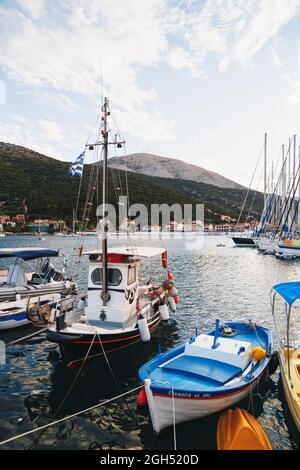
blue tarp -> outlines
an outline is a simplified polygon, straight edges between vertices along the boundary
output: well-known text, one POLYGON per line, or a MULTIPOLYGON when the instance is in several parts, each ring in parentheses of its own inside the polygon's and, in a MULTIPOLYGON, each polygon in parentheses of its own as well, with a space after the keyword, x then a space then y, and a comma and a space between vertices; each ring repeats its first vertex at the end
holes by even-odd
POLYGON ((44 257, 57 257, 58 255, 58 250, 52 250, 43 248, 39 248, 35 247, 33 248, 8 248, 0 249, 0 258, 15 257, 21 258, 24 260, 31 260, 44 257))
POLYGON ((300 299, 300 282, 289 282, 285 283, 281 283, 274 286, 273 286, 272 290, 278 293, 284 300, 288 305, 292 305, 299 297, 300 299))

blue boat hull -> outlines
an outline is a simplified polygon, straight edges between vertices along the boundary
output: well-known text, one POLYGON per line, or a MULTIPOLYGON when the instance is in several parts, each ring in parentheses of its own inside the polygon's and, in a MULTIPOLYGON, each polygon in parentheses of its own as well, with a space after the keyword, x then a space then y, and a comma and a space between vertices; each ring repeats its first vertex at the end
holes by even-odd
POLYGON ((209 336, 214 337, 215 331, 211 331, 204 335, 200 335, 189 342, 157 356, 139 369, 139 377, 144 383, 154 430, 157 432, 173 423, 174 415, 177 423, 199 418, 222 410, 233 405, 246 397, 257 384, 262 377, 268 374, 268 367, 271 356, 271 336, 268 330, 257 326, 254 330, 250 329, 246 323, 226 323, 238 333, 233 338, 234 343, 251 344, 252 349, 259 346, 267 351, 266 357, 257 362, 251 359, 244 369, 238 367, 234 364, 221 362, 210 358, 192 356, 186 353, 186 347, 201 336, 209 336))

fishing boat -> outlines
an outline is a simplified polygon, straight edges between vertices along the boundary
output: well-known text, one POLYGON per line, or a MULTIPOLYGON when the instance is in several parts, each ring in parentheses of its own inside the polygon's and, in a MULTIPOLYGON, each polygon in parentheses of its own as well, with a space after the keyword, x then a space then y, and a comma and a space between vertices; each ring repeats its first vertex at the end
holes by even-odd
POLYGON ((106 288, 103 281, 103 253, 100 249, 84 253, 90 259, 87 303, 76 319, 76 312, 71 316, 75 319, 72 323, 63 321, 62 315, 57 320, 56 326, 51 326, 46 338, 50 341, 59 344, 62 357, 65 363, 75 365, 86 357, 87 353, 89 359, 98 358, 115 353, 121 353, 129 347, 139 342, 146 342, 150 340, 150 335, 156 331, 162 320, 169 320, 169 307, 175 309, 176 305, 173 297, 167 297, 163 286, 151 283, 140 286, 138 274, 141 259, 161 255, 165 256, 167 250, 153 247, 125 247, 113 247, 107 250, 106 261, 106 288))
POLYGON ((298 432, 300 432, 300 354, 299 347, 292 343, 290 330, 291 328, 292 308, 295 303, 300 297, 300 282, 288 282, 275 285, 271 291, 272 314, 273 318, 278 342, 281 346, 279 350, 279 363, 284 394, 288 406, 295 425, 298 432), (275 302, 277 295, 285 302, 285 337, 283 341, 279 334, 278 323, 275 312, 275 302))
POLYGON ((251 392, 261 379, 268 375, 268 368, 272 352, 272 342, 269 330, 250 321, 246 323, 229 323, 221 326, 218 319, 214 329, 205 334, 197 334, 184 344, 176 347, 164 353, 160 353, 154 358, 142 366, 139 370, 139 376, 144 385, 154 431, 158 434, 162 429, 175 424, 200 418, 225 409, 237 403, 246 397, 251 392))
POLYGON ((0 301, 14 300, 17 294, 22 298, 26 298, 35 295, 43 295, 57 293, 64 295, 76 292, 77 287, 74 282, 65 276, 64 267, 61 272, 56 270, 50 262, 48 258, 55 258, 59 256, 59 251, 45 248, 34 247, 4 248, 0 249, 0 260, 9 260, 13 258, 15 261, 8 266, 5 277, 2 269, 2 278, 4 281, 0 283, 0 301), (34 260, 38 260, 38 264, 34 269, 30 262, 34 260))
MULTIPOLYGON (((89 257, 88 293, 87 304, 80 304, 80 308, 74 311, 73 322, 66 321, 63 314, 57 318, 56 325, 50 328, 46 339, 59 345, 63 360, 70 366, 75 366, 87 359, 104 359, 121 356, 133 345, 142 342, 148 342, 163 320, 169 320, 169 309, 175 311, 178 300, 177 291, 173 284, 172 275, 167 269, 167 254, 166 249, 153 247, 137 247, 130 239, 128 245, 108 247, 108 235, 109 222, 106 211, 108 162, 108 135, 107 118, 110 114, 107 97, 105 98, 102 110, 101 122, 103 127, 101 133, 103 140, 94 144, 86 144, 90 150, 101 144, 103 149, 102 176, 102 186, 103 190, 101 230, 98 234, 99 246, 96 250, 82 252, 89 257), (148 258, 161 255, 163 267, 167 270, 165 281, 156 284, 150 281, 141 285, 139 281, 139 270, 141 258, 148 258)), ((96 187, 98 171, 95 171, 95 180, 91 186, 96 187)), ((88 220, 88 212, 84 212, 83 220, 88 220)), ((121 142, 113 141, 113 145, 121 145, 121 142)), ((88 211, 92 204, 88 201, 87 205, 88 211)), ((87 228, 81 227, 83 232, 87 228)))
POLYGON ((250 414, 239 408, 229 409, 224 412, 219 419, 217 427, 217 450, 272 450, 272 446, 266 433, 258 421, 250 414))

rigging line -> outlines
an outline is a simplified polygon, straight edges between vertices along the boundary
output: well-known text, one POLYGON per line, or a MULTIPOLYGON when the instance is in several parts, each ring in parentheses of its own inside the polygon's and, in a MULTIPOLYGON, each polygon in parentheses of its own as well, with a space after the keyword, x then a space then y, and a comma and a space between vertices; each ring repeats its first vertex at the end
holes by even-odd
MULTIPOLYGON (((299 166, 295 177, 293 180, 293 184, 291 188, 291 190, 294 189, 293 191, 292 198, 291 195, 291 191, 289 194, 287 201, 291 202, 290 203, 290 205, 286 215, 282 229, 280 233, 280 237, 281 236, 283 232, 283 228, 286 224, 288 221, 291 209, 294 204, 294 202, 296 191, 300 181, 300 173, 297 180, 297 183, 294 187, 295 179, 299 171, 299 166)), ((292 225, 290 228, 291 229, 292 225)))
POLYGON ((236 223, 236 228, 239 223, 247 200, 250 190, 255 174, 262 155, 264 146, 262 146, 257 162, 255 168, 254 172, 252 175, 252 177, 248 188, 244 199, 243 203, 238 219, 236 223))
MULTIPOLYGON (((84 359, 79 369, 76 374, 76 375, 74 379, 62 401, 56 410, 54 414, 54 419, 56 418, 59 412, 63 406, 65 402, 69 396, 85 364, 93 344, 94 344, 96 333, 95 333, 84 359)), ((28 448, 29 449, 31 449, 33 445, 37 444, 40 439, 43 435, 45 431, 45 429, 40 435, 36 437, 36 439, 32 442, 28 448)))
MULTIPOLYGON (((289 184, 285 195, 283 207, 282 209, 280 218, 276 228, 275 235, 276 236, 279 230, 280 225, 283 219, 290 197, 292 188, 293 188, 293 184, 290 188, 291 183, 289 181, 289 184)), ((284 174, 286 162, 287 156, 288 158, 291 142, 290 143, 289 148, 285 157, 282 169, 282 174, 284 174)), ((298 174, 300 167, 298 167, 294 180, 298 174)), ((283 226, 280 234, 281 237, 283 230, 283 226)), ((299 178, 298 181, 299 183, 299 178)), ((297 184, 296 187, 297 189, 297 184)))
POLYGON ((252 201, 247 214, 247 218, 246 220, 248 219, 252 210, 252 209, 256 195, 258 191, 259 186, 263 175, 263 169, 260 174, 256 188, 253 194, 253 196, 252 201))
MULTIPOLYGON (((119 384, 114 373, 113 372, 112 368, 107 355, 100 336, 98 332, 96 330, 95 335, 97 335, 99 342, 101 346, 102 352, 105 358, 107 365, 112 376, 118 391, 121 392, 121 389, 119 384)), ((132 409, 128 406, 127 405, 127 409, 132 416, 135 421, 138 422, 136 415, 136 414, 133 413, 132 409)))
MULTIPOLYGON (((284 159, 280 174, 279 174, 271 199, 270 203, 274 197, 274 195, 278 188, 284 175, 286 164, 287 158, 289 154, 291 143, 291 141, 290 141, 288 150, 284 159)), ((287 200, 286 202, 283 209, 281 213, 280 219, 277 226, 274 236, 275 237, 278 232, 279 227, 285 212, 287 200)), ((267 210, 269 211, 269 207, 266 206, 263 213, 261 217, 261 222, 265 222, 265 220, 267 216, 268 215, 267 210)), ((286 194, 285 197, 289 191, 289 186, 286 194)))
POLYGON ((92 406, 80 411, 67 416, 47 424, 23 433, 13 437, 0 442, 0 446, 8 443, 20 438, 42 430, 62 422, 85 413, 101 407, 118 399, 128 395, 134 392, 139 390, 145 386, 141 385, 121 394, 114 397, 92 406))

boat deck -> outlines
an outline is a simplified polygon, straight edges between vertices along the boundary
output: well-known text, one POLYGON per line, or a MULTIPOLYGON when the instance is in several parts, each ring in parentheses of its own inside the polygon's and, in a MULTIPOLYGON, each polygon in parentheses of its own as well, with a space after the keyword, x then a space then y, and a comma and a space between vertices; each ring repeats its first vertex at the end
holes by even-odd
MULTIPOLYGON (((158 356, 140 369, 140 375, 141 379, 150 378, 154 387, 158 387, 163 390, 171 390, 171 385, 177 392, 188 393, 188 391, 199 392, 209 392, 217 389, 219 391, 228 389, 228 386, 233 386, 234 380, 240 384, 240 376, 243 370, 229 363, 225 363, 206 358, 184 355, 185 345, 182 345, 161 356, 158 356)), ((268 346, 268 337, 264 330, 259 329, 259 340, 254 330, 241 331, 231 339, 251 343, 252 348, 263 345, 266 350, 268 346)), ((252 362, 250 361, 244 371, 244 375, 250 371, 252 362)), ((263 365, 259 366, 257 369, 258 374, 263 365)), ((212 336, 214 332, 207 333, 212 336)), ((264 360, 260 362, 264 363, 264 360)))

